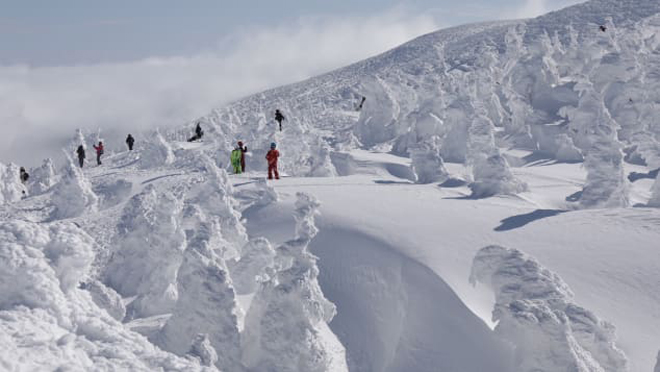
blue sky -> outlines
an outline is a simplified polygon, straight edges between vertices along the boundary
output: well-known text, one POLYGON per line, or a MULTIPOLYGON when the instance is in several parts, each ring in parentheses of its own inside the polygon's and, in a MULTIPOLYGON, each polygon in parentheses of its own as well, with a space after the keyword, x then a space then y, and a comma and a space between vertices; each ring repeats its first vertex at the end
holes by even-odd
MULTIPOLYGON (((536 15, 575 2, 568 0, 466 0, 458 1, 436 0, 349 0, 244 0, 238 1, 206 0, 177 1, 173 0, 124 0, 102 1, 78 0, 0 0, 0 65, 22 63, 37 66, 126 61, 155 56, 163 57, 196 54, 207 50, 232 49, 236 46, 227 41, 246 30, 263 29, 294 23, 305 17, 369 16, 397 8, 410 14, 430 16, 439 27, 484 20, 536 15)), ((370 35, 359 35, 366 39, 370 35)))

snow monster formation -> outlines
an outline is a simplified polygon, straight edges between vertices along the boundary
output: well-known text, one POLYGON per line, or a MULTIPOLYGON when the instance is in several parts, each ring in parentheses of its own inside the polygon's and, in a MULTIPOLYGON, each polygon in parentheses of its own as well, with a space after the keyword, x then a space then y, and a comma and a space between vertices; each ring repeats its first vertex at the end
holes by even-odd
POLYGON ((93 192, 91 184, 80 169, 74 165, 73 161, 67 156, 65 165, 60 180, 53 188, 52 200, 53 206, 52 218, 56 220, 77 217, 87 212, 95 211, 98 207, 98 196, 93 192))
POLYGON ((622 372, 628 371, 627 357, 615 344, 615 330, 614 326, 600 319, 590 311, 579 306, 572 301, 573 295, 566 283, 556 274, 544 268, 535 260, 514 249, 509 249, 498 246, 489 246, 480 250, 474 258, 470 280, 473 284, 479 282, 488 286, 495 292, 496 302, 493 312, 493 321, 497 323, 495 331, 500 337, 514 345, 514 362, 517 372, 551 372, 560 371, 583 372, 599 372, 603 371, 622 372))
POLYGON ((276 249, 276 253, 273 278, 261 284, 246 316, 245 324, 243 361, 248 370, 293 372, 298 371, 320 372, 331 370, 347 370, 344 355, 334 355, 333 350, 343 350, 338 341, 327 328, 327 324, 331 321, 336 312, 335 306, 324 297, 317 279, 319 272, 316 264, 317 258, 308 252, 308 244, 318 231, 314 224, 314 217, 320 205, 317 200, 308 194, 298 193, 295 207, 296 237, 276 249))
POLYGON ((97 306, 88 292, 78 285, 90 275, 94 255, 94 240, 86 233, 72 224, 58 222, 47 226, 21 221, 0 224, 0 350, 0 364, 3 370, 131 370, 142 371, 155 370, 200 371, 204 370, 198 363, 174 356, 157 348, 140 335, 129 330, 97 306))

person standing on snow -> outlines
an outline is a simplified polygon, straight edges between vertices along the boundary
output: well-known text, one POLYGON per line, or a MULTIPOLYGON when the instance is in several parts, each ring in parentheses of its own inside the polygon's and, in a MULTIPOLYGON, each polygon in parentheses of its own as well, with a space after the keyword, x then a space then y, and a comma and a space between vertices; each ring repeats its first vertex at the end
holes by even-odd
POLYGON ((285 117, 282 113, 281 113, 279 109, 276 109, 275 114, 275 119, 279 124, 279 130, 282 131, 282 121, 287 119, 285 117))
POLYGON ((271 143, 270 150, 267 154, 266 158, 268 162, 268 179, 272 180, 274 174, 275 178, 279 180, 279 175, 277 167, 278 159, 280 155, 278 150, 276 148, 276 143, 271 143))
POLYGON ((26 171, 24 167, 20 167, 20 178, 22 183, 25 184, 26 184, 29 178, 29 174, 26 171))
POLYGON ((126 143, 129 149, 129 151, 132 151, 134 143, 134 139, 131 134, 128 134, 127 138, 126 139, 126 143))
POLYGON ((195 135, 189 139, 188 138, 188 142, 192 142, 196 140, 200 140, 202 137, 204 133, 201 127, 201 123, 198 122, 195 129, 195 135))
POLYGON ((100 140, 97 147, 97 145, 93 145, 94 149, 96 150, 97 158, 97 163, 98 165, 102 165, 101 161, 101 157, 104 153, 104 147, 102 142, 100 140))
POLYGON ((83 145, 80 145, 77 149, 76 151, 77 153, 80 167, 83 168, 85 157, 86 157, 85 152, 83 145))
POLYGON ((240 174, 242 173, 241 160, 241 150, 237 145, 232 151, 230 157, 230 161, 232 165, 234 173, 235 174, 240 174))
POLYGON ((249 152, 247 146, 243 146, 243 145, 242 141, 238 141, 237 143, 240 151, 240 162, 241 170, 242 172, 246 172, 245 159, 245 153, 249 152))
POLYGON ((366 97, 363 96, 361 101, 357 108, 357 111, 361 111, 363 108, 363 106, 366 100, 366 97))

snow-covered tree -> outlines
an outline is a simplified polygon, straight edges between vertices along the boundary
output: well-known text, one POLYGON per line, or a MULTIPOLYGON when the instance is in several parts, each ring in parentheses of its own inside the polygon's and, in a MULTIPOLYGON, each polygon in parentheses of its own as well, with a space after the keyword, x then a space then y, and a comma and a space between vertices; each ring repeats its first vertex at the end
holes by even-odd
POLYGON ((494 130, 492 122, 485 115, 481 114, 474 119, 469 128, 469 137, 468 148, 469 152, 468 163, 472 168, 473 181, 470 185, 473 197, 479 198, 492 196, 502 194, 515 194, 524 191, 527 187, 525 183, 519 180, 512 174, 507 161, 495 145, 494 138, 494 130))
POLYGON ((153 136, 153 140, 143 142, 143 148, 140 153, 139 166, 142 169, 146 169, 155 168, 171 164, 176 160, 171 146, 157 130, 153 136))
POLYGON ((98 206, 98 198, 92 189, 91 184, 80 169, 76 167, 70 157, 66 156, 66 161, 59 182, 54 186, 51 201, 54 208, 52 214, 52 219, 63 219, 77 217, 86 212, 91 212, 96 210, 98 206))
POLYGON ((424 141, 409 149, 412 162, 411 167, 416 177, 416 183, 425 184, 445 181, 448 177, 448 173, 444 165, 443 159, 440 155, 440 150, 438 144, 439 138, 433 137, 428 141, 424 141))
POLYGON ((141 193, 134 196, 125 206, 117 228, 116 247, 112 257, 105 270, 106 282, 124 297, 137 296, 128 309, 129 317, 141 317, 169 313, 175 305, 178 295, 176 283, 177 271, 182 261, 186 240, 179 221, 183 202, 170 192, 157 190, 153 185, 148 185, 141 193))
POLYGON ((251 370, 304 371, 326 371, 336 356, 331 351, 328 340, 321 331, 321 323, 328 323, 336 313, 335 306, 324 297, 317 279, 318 275, 317 258, 309 252, 307 246, 318 231, 314 224, 314 217, 320 204, 309 195, 298 192, 296 204, 296 238, 277 248, 276 265, 276 275, 270 280, 262 284, 254 296, 253 302, 246 316, 243 343, 243 360, 246 367, 251 370))
POLYGON ((628 371, 626 355, 615 344, 615 330, 612 325, 600 319, 593 313, 573 303, 573 294, 565 282, 556 274, 544 268, 535 260, 517 250, 496 246, 489 246, 480 250, 474 258, 470 280, 474 284, 479 282, 488 286, 494 291, 496 303, 493 312, 493 321, 498 323, 495 329, 496 334, 514 345, 516 371, 526 372, 539 371, 628 371))
POLYGON ((659 173, 652 187, 651 193, 652 193, 651 197, 648 203, 649 206, 652 207, 660 208, 660 173, 659 173))
POLYGON ((212 356, 214 350, 217 354, 216 366, 222 370, 233 371, 240 371, 240 339, 236 313, 235 294, 226 268, 219 262, 209 257, 208 247, 198 246, 194 243, 185 250, 183 262, 177 274, 178 299, 171 316, 164 327, 154 338, 154 342, 166 350, 174 353, 183 356, 196 346, 197 338, 200 333, 207 333, 209 344, 208 353, 212 356))
POLYGON ((31 195, 39 195, 44 193, 48 191, 55 183, 55 171, 53 163, 51 159, 45 159, 40 167, 35 168, 30 171, 29 188, 31 195))
POLYGON ((20 178, 20 168, 14 164, 3 165, 5 164, 0 163, 0 204, 8 203, 17 201, 21 199, 24 188, 20 178))

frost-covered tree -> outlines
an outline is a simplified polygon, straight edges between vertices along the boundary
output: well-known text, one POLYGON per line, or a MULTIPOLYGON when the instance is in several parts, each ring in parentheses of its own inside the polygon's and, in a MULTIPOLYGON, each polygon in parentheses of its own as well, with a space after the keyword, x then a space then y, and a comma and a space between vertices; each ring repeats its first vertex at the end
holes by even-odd
POLYGON ((179 221, 183 204, 180 199, 170 192, 157 190, 153 185, 148 185, 141 193, 136 195, 127 202, 117 227, 118 234, 115 240, 117 245, 105 269, 106 282, 124 297, 137 296, 128 309, 129 317, 142 317, 168 313, 175 305, 178 295, 176 283, 177 271, 182 261, 186 240, 179 221))
MULTIPOLYGON (((140 335, 131 331, 97 306, 88 292, 78 284, 90 276, 94 259, 94 239, 73 224, 59 222, 48 225, 19 221, 0 223, 0 310, 3 315, 0 319, 0 329, 21 331, 0 332, 1 347, 0 362, 5 370, 56 370, 64 368, 74 370, 114 370, 118 369, 148 371, 159 370, 176 371, 203 371, 199 364, 160 350, 140 335)), ((214 367, 205 371, 217 371, 214 367)))
POLYGON ((30 171, 29 188, 31 195, 39 195, 44 193, 48 191, 55 183, 55 171, 53 163, 51 159, 47 157, 43 162, 41 166, 33 169, 30 171))
POLYGON ((155 168, 171 164, 176 160, 171 146, 163 137, 157 129, 151 141, 144 141, 143 148, 140 153, 139 166, 142 169, 146 169, 155 168))
POLYGON ((66 161, 59 182, 54 186, 51 201, 54 207, 51 217, 54 219, 63 219, 77 217, 87 212, 91 212, 96 210, 98 206, 98 196, 93 192, 91 184, 80 169, 76 167, 70 157, 67 154, 66 161))
POLYGON ((649 206, 652 207, 660 208, 660 173, 659 173, 652 187, 651 193, 652 193, 651 197, 648 203, 649 206))
POLYGON ((444 162, 440 154, 440 150, 438 145, 439 137, 433 137, 428 141, 424 141, 409 149, 412 164, 411 165, 412 170, 416 176, 416 183, 425 184, 437 182, 444 182, 448 177, 448 172, 444 166, 444 162))
POLYGON ((611 118, 603 103, 602 99, 589 83, 585 83, 578 107, 567 112, 572 126, 582 131, 583 145, 586 150, 585 161, 584 165, 587 170, 587 178, 580 201, 580 205, 585 208, 598 207, 624 207, 629 204, 628 193, 628 187, 623 168, 623 158, 622 145, 617 137, 617 125, 611 118))
POLYGON ((276 275, 270 280, 262 284, 254 296, 253 302, 246 316, 243 343, 243 360, 246 367, 252 370, 295 371, 326 371, 336 356, 332 354, 328 338, 321 331, 322 324, 330 321, 336 312, 334 305, 324 297, 317 279, 318 275, 317 258, 309 252, 307 246, 318 231, 314 224, 314 217, 320 204, 312 197, 298 192, 296 204, 296 238, 285 243, 276 250, 276 275))
POLYGON ((3 165, 5 164, 0 163, 0 204, 8 203, 17 201, 21 199, 24 189, 20 177, 20 168, 14 164, 3 165))
POLYGON ((470 185, 473 197, 479 198, 492 196, 502 194, 515 194, 524 191, 527 187, 525 183, 515 178, 510 169, 507 161, 501 154, 494 141, 494 128, 492 122, 484 114, 478 114, 469 127, 468 158, 468 165, 472 166, 473 181, 470 185))
POLYGON ((275 253, 268 240, 264 238, 256 238, 249 241, 247 245, 243 247, 240 259, 228 262, 231 274, 236 291, 239 295, 243 295, 253 293, 258 289, 260 283, 268 281, 272 277, 273 273, 275 253))
POLYGON ((213 349, 217 354, 215 365, 222 370, 233 371, 240 371, 240 339, 236 313, 235 294, 227 270, 221 262, 209 257, 208 247, 198 246, 194 243, 186 248, 182 265, 177 274, 178 300, 172 312, 171 317, 163 328, 154 338, 154 342, 165 350, 183 356, 196 346, 196 339, 200 333, 207 333, 209 343, 209 355, 213 349))
POLYGON ((570 289, 558 275, 544 268, 535 260, 517 250, 496 246, 490 246, 480 250, 474 259, 470 279, 471 283, 484 283, 494 291, 496 303, 493 312, 493 321, 497 322, 495 333, 514 345, 516 371, 526 372, 547 371, 574 371, 579 372, 628 371, 626 355, 615 344, 615 330, 614 326, 600 319, 593 313, 573 303, 573 295, 570 289))

